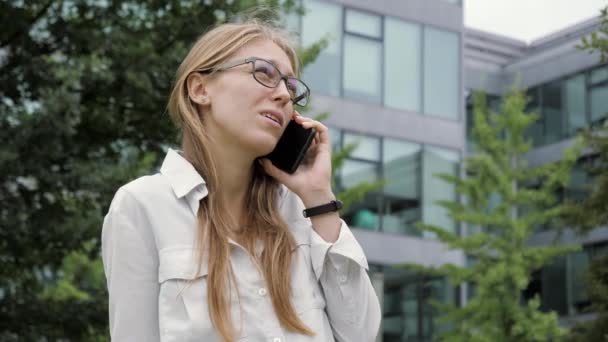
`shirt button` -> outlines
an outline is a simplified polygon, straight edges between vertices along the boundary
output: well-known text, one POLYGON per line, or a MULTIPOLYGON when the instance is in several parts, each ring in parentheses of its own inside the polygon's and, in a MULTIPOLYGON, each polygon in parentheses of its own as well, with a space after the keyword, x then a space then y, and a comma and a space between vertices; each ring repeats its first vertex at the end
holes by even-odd
POLYGON ((344 275, 340 275, 342 276, 339 276, 338 281, 339 279, 339 282, 343 284, 346 283, 347 279, 348 278, 344 275))
POLYGON ((267 294, 267 290, 265 288, 261 288, 258 290, 258 294, 261 296, 265 296, 267 294))

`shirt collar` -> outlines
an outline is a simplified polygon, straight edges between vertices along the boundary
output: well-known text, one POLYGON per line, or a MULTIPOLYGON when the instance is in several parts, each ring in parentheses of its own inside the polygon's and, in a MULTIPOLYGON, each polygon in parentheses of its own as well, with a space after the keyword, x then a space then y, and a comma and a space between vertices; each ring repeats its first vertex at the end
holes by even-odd
POLYGON ((179 199, 187 195, 194 189, 200 187, 206 193, 205 181, 199 173, 195 169, 193 165, 178 152, 172 149, 169 149, 166 155, 160 170, 160 173, 166 176, 175 194, 179 199))

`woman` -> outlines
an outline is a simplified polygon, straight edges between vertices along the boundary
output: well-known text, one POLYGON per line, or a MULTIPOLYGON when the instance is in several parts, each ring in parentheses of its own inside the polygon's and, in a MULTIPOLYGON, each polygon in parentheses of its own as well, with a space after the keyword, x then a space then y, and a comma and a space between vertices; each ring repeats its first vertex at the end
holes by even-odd
POLYGON ((367 262, 360 246, 332 206, 309 218, 302 216, 303 209, 316 207, 336 200, 330 185, 331 168, 328 129, 319 122, 300 116, 293 107, 308 102, 309 89, 297 78, 298 62, 294 50, 280 31, 262 24, 252 22, 243 24, 226 24, 211 30, 196 42, 178 69, 167 109, 182 132, 182 152, 169 150, 158 174, 142 177, 122 187, 117 191, 104 222, 102 237, 103 261, 108 284, 111 334, 114 341, 359 341, 374 341, 381 315, 378 301, 366 272, 367 262), (293 175, 283 172, 262 157, 271 152, 291 119, 304 127, 316 129, 317 134, 304 162, 293 175))

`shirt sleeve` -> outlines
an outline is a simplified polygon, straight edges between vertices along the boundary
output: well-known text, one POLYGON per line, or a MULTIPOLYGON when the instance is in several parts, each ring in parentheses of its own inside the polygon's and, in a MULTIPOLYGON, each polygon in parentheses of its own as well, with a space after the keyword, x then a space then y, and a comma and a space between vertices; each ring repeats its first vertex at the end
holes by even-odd
POLYGON ((380 325, 381 313, 378 298, 367 273, 368 265, 367 260, 361 247, 344 221, 342 221, 339 236, 336 242, 332 243, 327 242, 311 228, 311 255, 314 273, 322 287, 327 305, 326 309, 334 335, 337 341, 357 341, 366 342, 375 340, 380 325))
POLYGON ((152 233, 146 230, 138 210, 136 200, 121 188, 117 193, 104 220, 102 231, 102 257, 109 295, 109 324, 112 341, 159 341, 158 306, 159 285, 158 280, 158 255, 152 233))
POLYGON ((283 198, 282 207, 285 212, 289 222, 293 225, 306 230, 310 236, 311 260, 313 271, 323 290, 326 303, 326 310, 334 336, 337 341, 360 342, 367 342, 374 341, 379 329, 381 317, 381 312, 378 298, 367 273, 368 263, 362 248, 355 238, 346 223, 342 220, 338 239, 333 243, 326 242, 321 236, 314 231, 310 219, 304 218, 302 214, 304 206, 301 200, 294 194, 283 188, 283 198))

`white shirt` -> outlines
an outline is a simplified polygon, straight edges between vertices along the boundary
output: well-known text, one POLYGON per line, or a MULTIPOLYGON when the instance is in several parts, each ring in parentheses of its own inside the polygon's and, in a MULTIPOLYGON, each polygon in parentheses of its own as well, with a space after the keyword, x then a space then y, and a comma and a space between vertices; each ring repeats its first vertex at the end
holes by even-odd
MULTIPOLYGON (((114 341, 220 341, 209 319, 206 291, 207 263, 205 259, 198 274, 194 250, 196 219, 199 202, 208 192, 204 181, 191 164, 175 151, 169 149, 159 174, 142 177, 120 188, 115 195, 104 221, 102 235, 102 254, 109 295, 109 312, 111 336, 114 341)), ((230 261, 235 274, 240 298, 232 291, 230 307, 236 330, 241 332, 238 341, 299 342, 356 341, 368 342, 374 340, 379 328, 381 313, 378 300, 366 271, 368 264, 362 249, 343 221, 338 240, 334 243, 325 242, 312 228, 311 221, 302 216, 303 202, 283 185, 279 200, 280 212, 295 238, 297 246, 291 266, 292 302, 299 317, 316 335, 312 337, 287 331, 280 325, 261 275, 247 252, 236 242, 230 240, 231 250, 230 261)))

